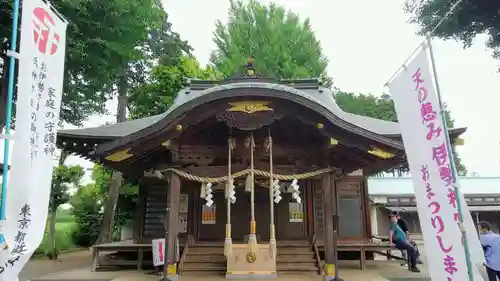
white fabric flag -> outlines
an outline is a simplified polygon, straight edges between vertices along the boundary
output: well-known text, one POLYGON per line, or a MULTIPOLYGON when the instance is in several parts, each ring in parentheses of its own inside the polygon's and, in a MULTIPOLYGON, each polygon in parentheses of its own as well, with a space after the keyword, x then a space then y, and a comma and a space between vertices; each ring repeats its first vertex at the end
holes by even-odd
MULTIPOLYGON (((448 156, 453 152, 447 149, 445 132, 441 116, 439 103, 425 45, 415 57, 393 81, 387 85, 394 101, 402 136, 415 190, 415 195, 425 246, 427 262, 432 280, 468 280, 468 274, 464 249, 458 222, 459 218, 453 184, 453 176, 448 156)), ((463 195, 459 194, 464 205, 464 212, 469 244, 476 266, 481 266, 484 258, 474 226, 463 195)), ((474 280, 479 281, 483 280, 476 267, 474 271, 474 280)))
POLYGON ((16 110, 16 131, 13 146, 11 167, 8 177, 5 231, 5 238, 10 248, 0 254, 0 281, 9 281, 16 280, 17 276, 41 242, 44 233, 47 217, 53 166, 56 148, 56 137, 62 93, 65 55, 66 33, 67 24, 60 19, 47 4, 39 0, 22 1, 22 14, 19 62, 18 86, 16 110))

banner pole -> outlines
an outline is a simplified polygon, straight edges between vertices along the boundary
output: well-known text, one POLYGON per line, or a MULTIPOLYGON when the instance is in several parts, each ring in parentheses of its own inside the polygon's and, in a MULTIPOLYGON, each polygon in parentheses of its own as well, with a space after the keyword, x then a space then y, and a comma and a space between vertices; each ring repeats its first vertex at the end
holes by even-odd
POLYGON ((450 167, 452 174, 452 180, 457 206, 459 216, 460 226, 467 265, 469 281, 474 281, 473 274, 473 267, 471 259, 471 255, 468 240, 465 229, 464 222, 464 215, 462 211, 462 207, 463 203, 459 195, 460 189, 457 180, 458 176, 454 160, 454 154, 452 148, 450 137, 448 133, 448 126, 446 120, 445 111, 441 97, 441 93, 438 78, 432 46, 431 41, 431 37, 429 33, 426 37, 429 50, 432 69, 435 84, 436 88, 437 99, 439 104, 440 112, 444 129, 446 142, 446 146, 448 153, 448 159, 450 167))
MULTIPOLYGON (((5 220, 6 206, 6 198, 9 164, 9 140, 11 128, 11 121, 13 97, 14 87, 16 55, 18 31, 20 0, 13 0, 13 10, 12 31, 10 47, 10 58, 9 73, 8 88, 6 108, 5 131, 3 163, 3 169, 0 205, 0 226, 3 228, 3 224, 5 220)), ((0 245, 4 245, 4 249, 8 247, 5 240, 3 229, 0 228, 0 245)))

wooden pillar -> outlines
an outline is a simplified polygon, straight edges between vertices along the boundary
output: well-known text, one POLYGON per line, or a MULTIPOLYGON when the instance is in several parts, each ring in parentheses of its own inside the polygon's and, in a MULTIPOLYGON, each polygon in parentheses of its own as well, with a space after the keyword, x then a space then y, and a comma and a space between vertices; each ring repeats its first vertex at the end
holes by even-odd
POLYGON ((333 194, 334 191, 335 181, 330 173, 329 173, 322 176, 321 182, 321 186, 323 194, 324 223, 324 227, 325 233, 324 237, 325 251, 325 279, 328 281, 332 280, 336 280, 336 266, 335 262, 336 258, 336 248, 334 228, 334 198, 333 194))
POLYGON ((170 173, 168 177, 170 179, 167 188, 165 227, 165 252, 166 262, 164 268, 164 280, 173 281, 178 281, 176 258, 176 244, 178 232, 179 220, 179 216, 178 212, 179 208, 180 192, 180 180, 178 175, 174 173, 170 173))

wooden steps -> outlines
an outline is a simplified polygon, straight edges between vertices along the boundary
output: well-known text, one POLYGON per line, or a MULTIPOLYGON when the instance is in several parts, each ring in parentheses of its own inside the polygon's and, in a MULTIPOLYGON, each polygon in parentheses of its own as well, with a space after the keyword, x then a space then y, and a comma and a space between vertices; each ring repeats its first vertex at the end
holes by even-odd
POLYGON ((318 272, 318 266, 316 260, 314 251, 311 245, 305 244, 291 244, 284 244, 278 245, 277 254, 277 271, 280 272, 286 271, 287 272, 296 272, 301 271, 318 272))
MULTIPOLYGON (((209 271, 222 273, 226 271, 226 259, 224 255, 224 247, 222 244, 196 243, 189 246, 187 254, 183 264, 183 272, 193 272, 197 271, 202 272, 207 272, 209 271)), ((318 272, 318 267, 312 246, 305 243, 300 244, 294 243, 296 244, 278 244, 277 255, 277 271, 296 272, 301 271, 318 272)))
POLYGON ((196 243, 189 246, 187 254, 183 266, 183 271, 186 272, 200 271, 202 272, 206 271, 225 272, 226 270, 226 259, 224 255, 224 250, 223 245, 217 244, 196 244, 196 243))

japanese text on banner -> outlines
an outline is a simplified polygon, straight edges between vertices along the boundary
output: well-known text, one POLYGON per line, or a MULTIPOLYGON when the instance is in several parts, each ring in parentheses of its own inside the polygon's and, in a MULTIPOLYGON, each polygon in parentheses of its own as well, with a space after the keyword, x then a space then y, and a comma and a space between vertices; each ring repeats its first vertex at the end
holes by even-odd
POLYGON ((52 173, 55 158, 57 126, 59 122, 59 116, 64 70, 66 35, 67 24, 59 18, 47 4, 40 0, 22 1, 20 35, 19 63, 16 108, 16 129, 11 161, 6 196, 6 205, 5 238, 10 250, 0 253, 0 281, 9 281, 16 280, 20 272, 40 244, 44 234, 51 187, 52 173))
POLYGON ((434 87, 426 52, 422 49, 406 67, 388 86, 394 101, 402 136, 415 190, 415 194, 425 245, 430 273, 433 280, 468 280, 468 275, 465 260, 465 254, 461 238, 461 233, 457 227, 454 204, 453 176, 448 157, 446 142, 446 134, 439 111, 440 107, 434 87))

